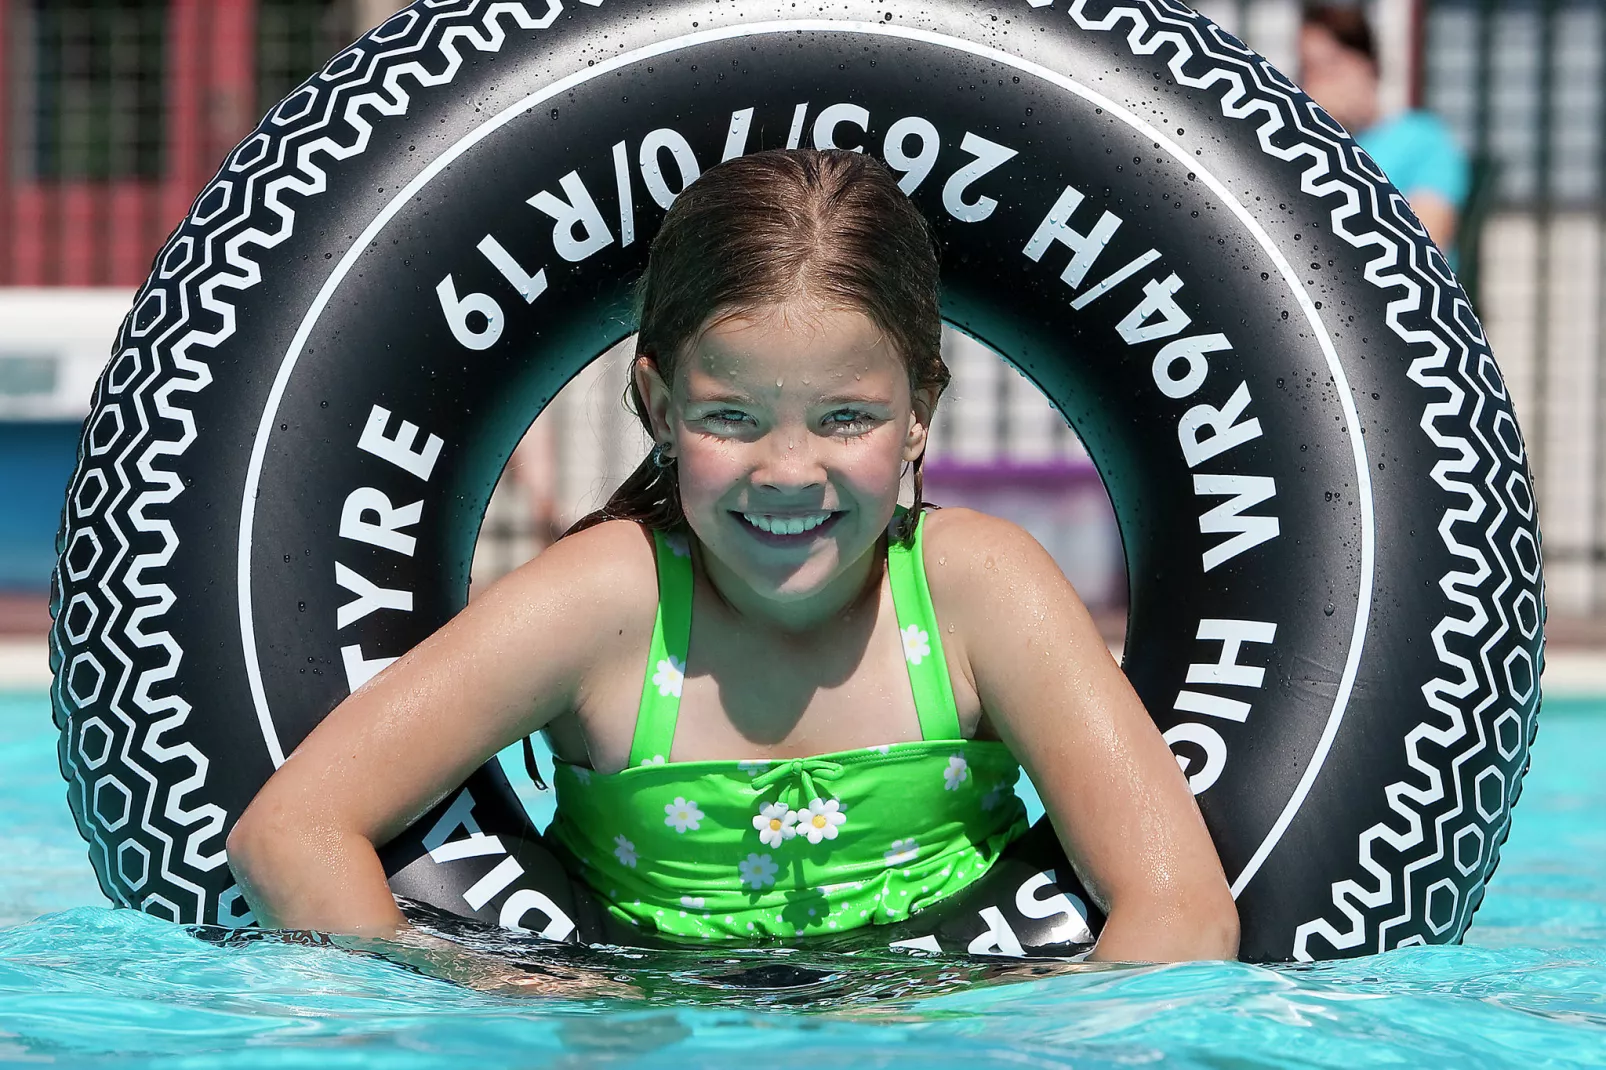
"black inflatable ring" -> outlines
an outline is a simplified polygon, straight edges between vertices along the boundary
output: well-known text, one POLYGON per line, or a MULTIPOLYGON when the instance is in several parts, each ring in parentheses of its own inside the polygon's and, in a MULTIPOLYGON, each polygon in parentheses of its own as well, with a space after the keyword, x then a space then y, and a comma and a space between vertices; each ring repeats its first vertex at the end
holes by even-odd
MULTIPOLYGON (((1328 958, 1461 937, 1497 859, 1535 730, 1543 610, 1534 497, 1508 395, 1466 298, 1398 193, 1323 112, 1232 36, 1171 0, 845 0, 841 3, 426 0, 389 19, 293 93, 231 154, 155 262, 96 392, 64 518, 52 641, 61 766, 101 884, 115 901, 182 922, 250 922, 224 860, 225 831, 280 760, 357 683, 438 627, 463 604, 477 527, 498 471, 533 416, 581 366, 631 331, 626 295, 666 204, 705 167, 735 153, 796 144, 866 149, 889 160, 944 241, 945 318, 1013 360, 1058 405, 1090 448, 1112 493, 1133 580, 1125 669, 1188 773, 1239 901, 1246 959, 1328 958)), ((591 906, 560 879, 497 768, 488 767, 384 852, 396 891, 455 913, 570 940, 598 932, 591 906)), ((1009 953, 1086 936, 1050 883, 1077 895, 1068 867, 1043 876, 1029 854, 1009 875, 954 904, 915 945, 1009 953)))

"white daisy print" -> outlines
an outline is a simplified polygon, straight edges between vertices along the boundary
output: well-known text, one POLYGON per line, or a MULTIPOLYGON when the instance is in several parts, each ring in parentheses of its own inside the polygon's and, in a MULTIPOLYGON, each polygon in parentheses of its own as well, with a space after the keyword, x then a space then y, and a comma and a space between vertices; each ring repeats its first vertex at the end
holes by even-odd
POLYGON ((687 909, 702 910, 705 905, 705 898, 700 896, 682 896, 680 900, 682 906, 687 909))
POLYGON ((664 806, 666 814, 665 824, 675 829, 679 834, 683 834, 687 829, 698 830, 701 819, 705 816, 696 803, 677 796, 673 802, 664 806))
POLYGON ((823 839, 835 839, 838 834, 838 827, 845 823, 845 812, 837 799, 825 800, 815 797, 805 810, 797 811, 798 830, 802 835, 806 836, 811 844, 817 844, 823 839))
POLYGON ((662 755, 656 755, 641 760, 640 766, 652 766, 665 764, 665 757, 662 755))
POLYGON ((902 630, 901 636, 906 658, 911 664, 918 666, 926 656, 930 655, 931 651, 928 633, 913 623, 902 630))
POLYGON ((663 541, 674 557, 685 558, 690 556, 689 544, 686 535, 681 532, 664 534, 663 541))
POLYGON ((960 784, 969 777, 968 764, 965 758, 957 754, 950 757, 947 767, 944 771, 945 789, 951 791, 958 790, 960 784))
POLYGON ((891 744, 883 744, 881 745, 875 745, 866 749, 878 752, 883 755, 889 754, 891 744))
POLYGON ((623 835, 617 835, 615 839, 615 845, 614 854, 623 865, 633 868, 637 866, 638 858, 634 844, 623 835))
POLYGON ((771 763, 767 760, 744 760, 737 763, 738 769, 746 773, 749 777, 753 777, 767 769, 771 763))
POLYGON ((679 698, 682 694, 685 663, 673 655, 658 661, 652 681, 657 687, 661 697, 673 696, 679 698))
POLYGON ((767 854, 749 853, 745 860, 738 863, 738 869, 742 882, 752 889, 757 890, 775 883, 775 876, 779 868, 771 856, 767 854))
POLYGON ((798 812, 788 808, 782 803, 777 802, 764 805, 752 820, 754 828, 758 830, 761 842, 770 847, 779 847, 784 841, 797 835, 798 812))
POLYGON ((914 838, 894 839, 884 855, 885 865, 892 867, 905 864, 916 859, 918 855, 919 845, 914 838))

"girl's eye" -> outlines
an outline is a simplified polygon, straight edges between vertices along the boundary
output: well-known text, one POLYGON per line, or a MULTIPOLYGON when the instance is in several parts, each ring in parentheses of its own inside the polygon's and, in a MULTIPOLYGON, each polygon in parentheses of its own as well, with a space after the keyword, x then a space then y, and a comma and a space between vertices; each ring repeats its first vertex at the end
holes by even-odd
POLYGON ((735 427, 742 426, 751 420, 746 414, 735 410, 721 410, 707 414, 702 418, 705 423, 718 427, 735 427))
POLYGON ((856 410, 839 410, 829 414, 825 419, 825 424, 828 429, 838 431, 854 431, 867 429, 874 423, 874 419, 870 414, 856 410))

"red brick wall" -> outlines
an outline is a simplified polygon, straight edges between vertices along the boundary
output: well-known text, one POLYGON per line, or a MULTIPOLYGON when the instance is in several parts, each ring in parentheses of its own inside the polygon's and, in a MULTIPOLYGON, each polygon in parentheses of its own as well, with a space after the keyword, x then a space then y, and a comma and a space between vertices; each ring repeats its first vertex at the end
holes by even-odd
MULTIPOLYGON (((137 286, 148 274, 154 254, 182 218, 198 191, 256 119, 254 43, 256 0, 168 0, 164 79, 165 137, 160 178, 40 183, 12 164, 18 148, 11 143, 12 46, 0 47, 0 285, 137 286)), ((0 0, 0 43, 14 42, 21 0, 0 0)))

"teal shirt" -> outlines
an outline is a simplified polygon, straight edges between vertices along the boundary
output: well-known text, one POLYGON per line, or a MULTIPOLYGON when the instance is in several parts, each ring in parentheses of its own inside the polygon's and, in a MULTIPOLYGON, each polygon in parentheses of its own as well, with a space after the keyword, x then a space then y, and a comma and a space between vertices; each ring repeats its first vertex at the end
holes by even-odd
POLYGON ((1355 138, 1398 189, 1408 197, 1419 191, 1428 190, 1446 199, 1459 211, 1464 207, 1470 184, 1470 168, 1467 156, 1443 121, 1428 111, 1410 110, 1390 117, 1356 134, 1355 138))
MULTIPOLYGON (((1470 185, 1470 166, 1468 158, 1445 123, 1432 113, 1421 110, 1409 110, 1390 117, 1355 135, 1356 140, 1373 159, 1396 188, 1408 198, 1427 190, 1447 200, 1459 214, 1464 208, 1470 185)), ((1460 268, 1454 247, 1445 250, 1452 271, 1460 268)))

